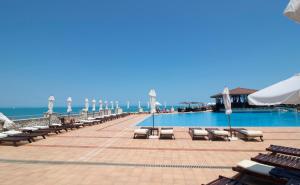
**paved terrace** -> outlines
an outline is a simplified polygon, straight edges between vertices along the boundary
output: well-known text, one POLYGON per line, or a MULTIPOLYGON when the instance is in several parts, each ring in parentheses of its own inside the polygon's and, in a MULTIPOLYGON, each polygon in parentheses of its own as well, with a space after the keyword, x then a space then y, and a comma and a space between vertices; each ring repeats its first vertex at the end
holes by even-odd
POLYGON ((16 185, 20 184, 43 185, 74 185, 78 184, 82 185, 111 184, 115 185, 134 184, 173 184, 198 185, 202 183, 206 183, 218 177, 219 174, 230 177, 236 174, 230 168, 243 159, 250 159, 251 156, 255 156, 258 152, 264 152, 264 149, 271 144, 286 145, 296 147, 300 147, 300 128, 264 128, 265 142, 256 142, 234 141, 234 142, 191 140, 187 128, 175 128, 175 132, 176 140, 158 140, 132 139, 134 126, 139 121, 144 119, 145 115, 132 115, 127 117, 102 124, 67 132, 57 135, 51 135, 46 140, 41 139, 31 144, 27 144, 17 147, 0 145, 0 179, 2 185, 11 184, 16 185))

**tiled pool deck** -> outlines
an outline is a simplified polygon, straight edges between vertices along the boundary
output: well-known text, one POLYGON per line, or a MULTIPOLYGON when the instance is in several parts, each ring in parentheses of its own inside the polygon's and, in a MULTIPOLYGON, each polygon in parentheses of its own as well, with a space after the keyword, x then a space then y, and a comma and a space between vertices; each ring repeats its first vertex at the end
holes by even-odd
POLYGON ((111 184, 115 185, 134 184, 182 184, 189 185, 206 183, 218 177, 219 174, 230 177, 236 174, 230 169, 240 161, 254 156, 259 152, 264 152, 265 148, 272 144, 300 147, 300 128, 257 128, 264 131, 265 142, 256 142, 234 141, 230 142, 216 141, 191 140, 187 128, 175 128, 175 134, 176 140, 159 140, 133 139, 133 131, 135 123, 143 119, 146 115, 132 115, 127 117, 102 124, 71 131, 56 135, 52 135, 43 140, 39 140, 31 144, 27 144, 17 147, 0 145, 0 179, 1 185, 11 184, 16 185, 26 184, 37 185, 77 185, 100 185, 111 184))

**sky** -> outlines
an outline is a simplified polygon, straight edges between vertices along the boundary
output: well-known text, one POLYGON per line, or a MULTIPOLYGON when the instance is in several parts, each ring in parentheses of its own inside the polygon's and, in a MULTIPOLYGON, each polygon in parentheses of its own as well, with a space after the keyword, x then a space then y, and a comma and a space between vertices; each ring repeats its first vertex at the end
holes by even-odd
POLYGON ((85 97, 90 99, 117 100, 123 105, 128 100, 135 104, 140 100, 145 104, 148 99, 148 92, 152 87, 156 90, 159 101, 172 105, 182 101, 192 101, 211 102, 210 96, 222 91, 225 85, 231 88, 240 87, 260 89, 291 76, 299 72, 300 61, 299 42, 300 24, 295 23, 283 15, 283 11, 289 1, 259 0, 244 1, 236 0, 228 1, 192 0, 49 0, 1 0, 0 5, 0 80, 1 84, 0 97, 0 107, 18 107, 47 106, 47 100, 50 95, 55 96, 57 106, 65 106, 67 97, 72 96, 74 105, 83 105, 85 97))

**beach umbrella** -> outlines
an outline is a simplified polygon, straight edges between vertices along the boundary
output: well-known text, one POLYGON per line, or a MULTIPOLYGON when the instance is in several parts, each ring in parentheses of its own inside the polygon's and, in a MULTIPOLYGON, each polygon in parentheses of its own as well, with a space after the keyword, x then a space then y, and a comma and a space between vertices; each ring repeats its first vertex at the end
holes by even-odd
POLYGON ((92 111, 95 112, 96 110, 96 100, 94 98, 92 101, 92 111))
POLYGON ((108 101, 103 102, 105 103, 105 109, 108 110, 108 101))
POLYGON ((254 93, 249 95, 248 97, 248 101, 250 105, 266 106, 284 104, 300 104, 300 74, 297 74, 287 79, 274 84, 254 93))
POLYGON ((150 109, 150 104, 148 100, 147 104, 147 108, 150 109))
POLYGON ((89 108, 89 101, 86 97, 85 99, 85 108, 83 110, 84 112, 88 112, 89 108))
POLYGON ((103 110, 103 103, 101 99, 99 101, 99 112, 103 110))
POLYGON ((150 110, 150 113, 154 114, 156 111, 156 93, 154 89, 151 89, 148 95, 149 95, 150 110))
POLYGON ((165 101, 164 103, 164 107, 166 110, 167 105, 165 101))
POLYGON ((229 89, 226 87, 225 87, 222 94, 223 96, 223 100, 225 108, 225 114, 227 115, 228 119, 228 123, 230 131, 230 135, 232 136, 231 131, 231 126, 230 115, 232 112, 231 105, 231 101, 229 93, 229 89))
POLYGON ((131 108, 130 107, 130 103, 131 102, 127 101, 127 109, 131 108))
POLYGON ((300 0, 290 0, 287 6, 284 11, 284 15, 285 15, 291 19, 299 23, 300 23, 300 0))
POLYGON ((116 105, 116 109, 120 108, 119 107, 119 102, 117 100, 115 103, 116 105))
POLYGON ((4 129, 9 129, 15 127, 15 123, 8 118, 2 113, 0 111, 0 121, 4 123, 3 126, 4 129))
POLYGON ((141 107, 141 103, 142 102, 138 101, 138 106, 139 110, 141 107))
POLYGON ((113 101, 109 102, 111 103, 111 110, 115 109, 114 108, 114 102, 113 101))
POLYGON ((72 111, 72 106, 71 108, 72 104, 72 98, 70 97, 68 97, 67 102, 67 113, 69 113, 69 115, 72 111))
POLYGON ((50 96, 48 99, 48 112, 46 112, 50 115, 53 114, 53 110, 54 104, 55 99, 54 96, 50 96))
POLYGON ((154 115, 156 111, 156 93, 154 89, 151 89, 148 94, 149 96, 150 108, 150 112, 152 115, 153 128, 154 128, 155 122, 154 118, 156 117, 154 115))

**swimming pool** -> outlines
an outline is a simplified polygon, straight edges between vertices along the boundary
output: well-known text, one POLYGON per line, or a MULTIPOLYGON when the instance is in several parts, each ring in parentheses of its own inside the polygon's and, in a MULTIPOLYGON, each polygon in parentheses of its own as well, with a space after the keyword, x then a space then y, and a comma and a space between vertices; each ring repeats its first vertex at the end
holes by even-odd
MULTIPOLYGON (((233 113, 231 116, 231 123, 232 127, 300 127, 300 113, 294 112, 267 112, 259 113, 255 112, 249 113, 233 113)), ((226 115, 224 113, 204 112, 199 113, 191 113, 169 114, 161 114, 155 116, 155 126, 165 126, 194 127, 227 127, 228 123, 226 115)), ((148 118, 138 124, 138 126, 152 126, 152 117, 148 117, 148 118)))

